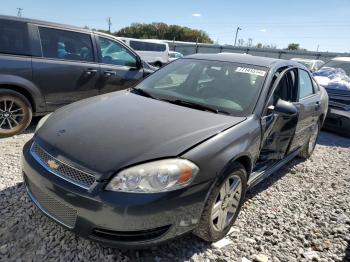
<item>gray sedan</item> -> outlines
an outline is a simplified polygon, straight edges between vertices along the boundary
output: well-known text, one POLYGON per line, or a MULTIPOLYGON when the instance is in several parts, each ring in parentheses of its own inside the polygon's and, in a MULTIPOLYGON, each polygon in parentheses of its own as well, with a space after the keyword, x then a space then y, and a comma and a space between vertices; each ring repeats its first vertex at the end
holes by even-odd
POLYGON ((188 232, 192 232, 206 241, 217 241, 225 236, 236 219, 243 203, 247 189, 255 185, 297 156, 307 158, 311 156, 327 112, 328 98, 324 89, 318 86, 308 70, 297 62, 235 54, 198 54, 179 59, 152 74, 133 89, 108 94, 84 100, 60 109, 40 122, 34 138, 26 144, 23 150, 23 173, 29 196, 42 212, 57 222, 80 235, 110 246, 139 247, 157 244, 188 232))

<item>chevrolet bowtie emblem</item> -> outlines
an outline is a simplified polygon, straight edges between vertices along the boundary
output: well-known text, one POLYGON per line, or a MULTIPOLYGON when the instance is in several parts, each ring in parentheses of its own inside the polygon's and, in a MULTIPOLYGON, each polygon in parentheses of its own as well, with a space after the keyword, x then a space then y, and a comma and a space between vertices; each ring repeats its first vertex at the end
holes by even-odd
POLYGON ((59 164, 53 160, 48 160, 47 163, 50 168, 56 170, 59 168, 59 164))

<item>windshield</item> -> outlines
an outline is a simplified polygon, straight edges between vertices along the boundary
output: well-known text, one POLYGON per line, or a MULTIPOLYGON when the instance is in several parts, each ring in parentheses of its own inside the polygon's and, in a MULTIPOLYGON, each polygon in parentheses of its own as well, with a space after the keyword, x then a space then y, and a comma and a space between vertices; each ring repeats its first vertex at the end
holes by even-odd
POLYGON ((184 101, 190 103, 182 103, 183 106, 197 104, 208 108, 215 109, 218 113, 223 112, 237 116, 244 116, 249 114, 253 110, 262 86, 266 73, 267 68, 257 66, 227 62, 190 59, 179 59, 151 75, 138 85, 137 87, 154 98, 170 101, 184 101))
POLYGON ((328 67, 335 68, 339 68, 344 70, 347 76, 350 76, 350 62, 342 61, 330 60, 330 61, 323 65, 322 68, 328 67))

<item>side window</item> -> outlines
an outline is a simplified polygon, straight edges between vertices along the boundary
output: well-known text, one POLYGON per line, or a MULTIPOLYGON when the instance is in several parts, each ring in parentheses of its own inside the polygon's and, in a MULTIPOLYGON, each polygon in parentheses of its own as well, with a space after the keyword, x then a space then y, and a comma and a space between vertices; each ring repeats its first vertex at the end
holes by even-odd
POLYGON ((101 37, 99 37, 99 41, 100 49, 101 53, 102 63, 116 65, 127 66, 132 67, 136 67, 137 61, 135 55, 134 55, 122 45, 115 41, 113 41, 109 39, 101 37))
POLYGON ((313 86, 309 74, 305 71, 300 69, 298 70, 299 74, 299 99, 301 99, 308 96, 313 94, 314 93, 313 86))
POLYGON ((286 73, 280 81, 277 87, 274 92, 273 96, 273 100, 272 103, 275 104, 277 103, 278 99, 280 99, 291 102, 296 102, 297 98, 297 86, 296 71, 294 70, 290 70, 290 71, 286 73))
POLYGON ((147 51, 160 52, 164 52, 166 49, 166 45, 164 44, 159 43, 155 43, 140 41, 130 40, 130 48, 131 46, 134 50, 141 51, 147 51))
POLYGON ((320 91, 320 89, 318 85, 314 79, 312 79, 312 83, 313 83, 314 90, 319 91, 320 91))
POLYGON ((0 20, 0 53, 12 54, 19 55, 30 55, 30 51, 28 33, 27 27, 26 23, 21 22, 4 20, 0 20))
POLYGON ((47 58, 51 58, 80 61, 93 62, 94 60, 93 50, 92 43, 90 35, 85 34, 81 33, 73 32, 63 30, 39 27, 43 56, 47 58))

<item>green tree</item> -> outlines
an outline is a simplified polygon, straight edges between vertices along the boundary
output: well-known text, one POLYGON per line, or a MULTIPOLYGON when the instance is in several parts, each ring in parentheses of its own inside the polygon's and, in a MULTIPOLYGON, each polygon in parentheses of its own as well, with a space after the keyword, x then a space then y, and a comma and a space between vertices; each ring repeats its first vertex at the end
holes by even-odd
POLYGON ((208 43, 213 43, 213 41, 205 31, 201 30, 193 29, 177 25, 168 25, 164 23, 154 23, 148 24, 134 23, 129 26, 121 29, 112 35, 134 38, 145 39, 158 39, 171 40, 191 42, 208 43))
POLYGON ((290 50, 299 50, 300 49, 300 45, 297 43, 292 43, 288 44, 288 45, 287 49, 290 50))
POLYGON ((261 43, 257 43, 256 48, 262 48, 263 46, 263 44, 261 43))

